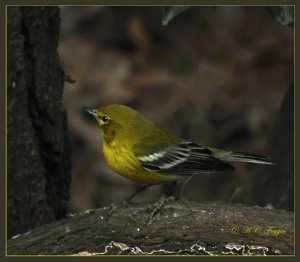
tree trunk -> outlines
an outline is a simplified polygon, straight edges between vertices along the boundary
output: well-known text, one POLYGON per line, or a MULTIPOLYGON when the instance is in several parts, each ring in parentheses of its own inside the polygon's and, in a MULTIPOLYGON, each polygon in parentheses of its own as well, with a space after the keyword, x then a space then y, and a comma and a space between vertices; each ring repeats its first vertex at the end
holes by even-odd
POLYGON ((276 254, 294 254, 294 216, 292 212, 253 207, 248 207, 240 205, 226 205, 213 203, 203 204, 196 202, 170 202, 158 201, 154 205, 138 204, 130 204, 129 206, 109 207, 84 212, 39 228, 25 234, 16 236, 8 241, 8 255, 24 254, 31 255, 35 254, 60 255, 72 254, 83 255, 118 254, 204 254, 208 255, 225 254, 255 255, 276 254))
POLYGON ((70 172, 69 152, 66 139, 66 116, 63 109, 61 100, 63 91, 64 74, 59 65, 59 58, 57 52, 60 20, 58 7, 8 7, 8 101, 8 216, 8 236, 28 231, 28 230, 63 217, 66 212, 66 202, 69 196, 70 172))
POLYGON ((233 203, 241 203, 249 205, 258 205, 263 206, 270 205, 277 209, 282 209, 291 211, 294 210, 294 129, 294 85, 290 85, 287 90, 278 115, 267 144, 266 148, 266 152, 276 164, 273 166, 262 166, 258 167, 256 172, 249 177, 249 181, 236 195, 233 199, 233 203))

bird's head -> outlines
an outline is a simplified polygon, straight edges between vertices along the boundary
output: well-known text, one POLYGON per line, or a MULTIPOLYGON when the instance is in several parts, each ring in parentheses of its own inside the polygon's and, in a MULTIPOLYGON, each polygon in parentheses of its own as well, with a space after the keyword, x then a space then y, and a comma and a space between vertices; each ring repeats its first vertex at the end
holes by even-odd
POLYGON ((129 107, 122 105, 116 104, 112 104, 107 106, 96 109, 86 109, 87 112, 93 116, 96 120, 101 130, 102 135, 105 141, 109 143, 115 138, 126 139, 131 136, 131 137, 138 132, 143 132, 143 128, 149 124, 150 122, 139 113, 135 110, 129 107))

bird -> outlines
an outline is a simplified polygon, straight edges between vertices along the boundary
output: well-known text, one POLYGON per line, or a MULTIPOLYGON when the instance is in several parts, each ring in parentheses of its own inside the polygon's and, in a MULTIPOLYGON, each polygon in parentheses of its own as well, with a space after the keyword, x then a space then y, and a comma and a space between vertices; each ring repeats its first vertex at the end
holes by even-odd
MULTIPOLYGON (((195 142, 184 139, 180 137, 170 130, 150 120, 135 110, 127 106, 119 104, 110 104, 97 109, 83 108, 96 119, 102 138, 102 150, 104 158, 108 166, 116 173, 131 180, 144 185, 127 199, 130 200, 141 191, 152 185, 173 182, 178 182, 189 181, 193 176, 221 171, 231 170, 235 168, 229 162, 245 162, 257 164, 274 165, 268 156, 236 152, 210 147, 203 146, 195 142)), ((183 187, 180 194, 183 198, 183 187)))

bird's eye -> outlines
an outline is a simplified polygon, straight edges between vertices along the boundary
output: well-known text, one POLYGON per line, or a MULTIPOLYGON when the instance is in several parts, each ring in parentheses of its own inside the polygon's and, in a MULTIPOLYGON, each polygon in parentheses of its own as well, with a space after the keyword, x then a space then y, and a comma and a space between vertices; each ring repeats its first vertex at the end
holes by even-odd
POLYGON ((108 122, 109 118, 108 116, 102 116, 102 118, 101 119, 103 123, 104 123, 108 122))

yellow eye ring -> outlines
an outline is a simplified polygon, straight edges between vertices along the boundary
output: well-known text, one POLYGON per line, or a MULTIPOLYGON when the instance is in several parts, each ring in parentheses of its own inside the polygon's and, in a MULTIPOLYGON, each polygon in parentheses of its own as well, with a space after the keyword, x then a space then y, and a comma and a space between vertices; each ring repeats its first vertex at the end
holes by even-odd
POLYGON ((109 117, 107 116, 102 116, 101 119, 102 122, 105 123, 109 121, 109 117))

